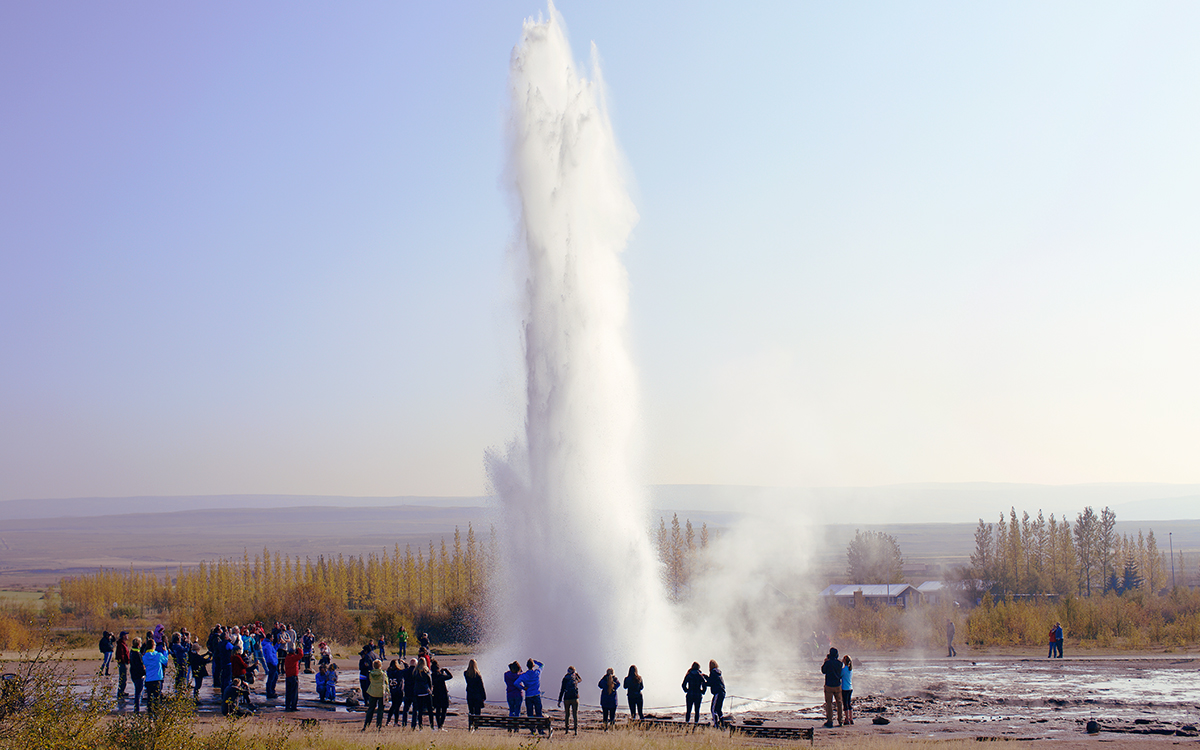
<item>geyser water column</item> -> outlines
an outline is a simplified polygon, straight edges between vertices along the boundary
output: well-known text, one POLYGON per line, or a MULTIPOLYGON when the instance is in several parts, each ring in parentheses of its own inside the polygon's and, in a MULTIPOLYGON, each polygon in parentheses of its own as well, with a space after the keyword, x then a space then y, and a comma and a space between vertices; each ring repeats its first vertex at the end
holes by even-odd
POLYGON ((608 117, 594 47, 590 81, 576 67, 559 14, 551 3, 547 19, 527 20, 511 59, 510 84, 511 101, 509 178, 519 216, 513 252, 521 286, 526 408, 523 438, 516 439, 504 456, 488 455, 489 477, 501 501, 498 579, 489 622, 494 639, 491 662, 534 657, 546 662, 547 693, 570 664, 593 686, 607 668, 655 662, 664 656, 673 631, 649 534, 650 522, 642 484, 636 475, 637 386, 627 344, 628 284, 620 256, 637 216, 622 175, 622 161, 608 117))

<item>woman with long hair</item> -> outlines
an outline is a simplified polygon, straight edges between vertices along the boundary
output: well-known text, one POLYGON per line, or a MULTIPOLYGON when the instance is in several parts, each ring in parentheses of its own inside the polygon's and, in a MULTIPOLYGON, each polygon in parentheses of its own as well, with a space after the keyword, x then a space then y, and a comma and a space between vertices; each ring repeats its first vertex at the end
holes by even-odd
POLYGON ((617 693, 621 683, 619 679, 615 677, 614 670, 610 667, 598 683, 601 693, 600 703, 603 716, 603 722, 606 729, 615 725, 615 720, 618 702, 617 693))
POLYGON ((466 695, 469 715, 481 715, 483 707, 486 701, 486 692, 482 677, 475 659, 471 659, 464 674, 464 678, 466 685, 466 695))
POLYGON ((624 680, 623 687, 627 691, 627 695, 631 719, 635 719, 640 720, 644 719, 643 710, 643 698, 642 693, 644 685, 643 681, 637 670, 636 665, 631 665, 627 676, 624 680))
POLYGON ((725 696, 725 687, 722 674, 716 661, 710 659, 709 666, 709 672, 707 676, 707 685, 711 695, 711 701, 710 710, 712 718, 712 726, 720 728, 723 722, 723 703, 725 696))
POLYGON ((431 700, 432 690, 432 678, 423 659, 417 659, 413 674, 414 686, 414 701, 412 710, 411 727, 415 728, 422 726, 423 718, 427 715, 431 729, 436 730, 431 700))
POLYGON ((686 674, 681 685, 686 698, 685 723, 691 719, 693 709, 695 713, 695 723, 699 722, 702 698, 707 686, 707 679, 701 670, 698 662, 694 662, 686 674))
POLYGON ((845 715, 845 723, 853 725, 853 714, 851 706, 852 690, 852 671, 853 667, 850 655, 845 655, 842 660, 841 681, 841 689, 842 703, 845 715))

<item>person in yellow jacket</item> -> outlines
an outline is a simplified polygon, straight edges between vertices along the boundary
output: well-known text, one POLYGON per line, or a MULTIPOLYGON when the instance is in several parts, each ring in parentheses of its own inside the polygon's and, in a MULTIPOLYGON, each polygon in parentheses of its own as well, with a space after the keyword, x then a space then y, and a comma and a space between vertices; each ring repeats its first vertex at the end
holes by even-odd
POLYGON ((367 708, 365 722, 361 731, 365 731, 369 725, 373 716, 376 718, 377 728, 381 730, 384 716, 384 696, 387 683, 386 675, 382 670, 382 663, 379 659, 372 661, 372 668, 368 674, 369 680, 365 696, 367 708))

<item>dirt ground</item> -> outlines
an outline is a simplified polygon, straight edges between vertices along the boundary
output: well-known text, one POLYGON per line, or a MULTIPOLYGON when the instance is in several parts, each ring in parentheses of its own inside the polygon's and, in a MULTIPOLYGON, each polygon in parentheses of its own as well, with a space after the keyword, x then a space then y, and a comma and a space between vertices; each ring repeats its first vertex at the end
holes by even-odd
MULTIPOLYGON (((1094 742, 1143 743, 1200 745, 1200 654, 1070 654, 1064 659, 1046 659, 1026 653, 980 652, 954 659, 918 659, 896 654, 859 655, 855 671, 854 724, 826 729, 817 678, 804 669, 793 674, 797 690, 774 693, 771 700, 730 699, 726 706, 734 725, 761 720, 763 726, 814 727, 818 744, 833 746, 869 742, 869 738, 904 740, 1008 740, 1067 747, 1094 742), (1086 728, 1090 719, 1099 722, 1100 734, 1087 735, 1086 728)), ((346 707, 345 699, 357 685, 357 659, 353 654, 334 652, 341 671, 338 704, 323 704, 315 700, 315 675, 301 675, 299 713, 284 714, 281 679, 279 699, 265 701, 261 677, 254 689, 260 717, 315 719, 324 724, 355 725, 365 719, 361 707, 346 707)), ((80 684, 92 680, 98 661, 86 650, 68 654, 80 684)), ((219 715, 218 696, 206 685, 199 706, 202 719, 219 715)), ((580 705, 581 732, 601 729, 599 710, 580 705)), ((446 728, 466 729, 465 705, 453 699, 446 728)), ((439 655, 441 665, 459 677, 471 655, 439 655)), ((484 709, 489 713, 506 714, 499 700, 484 709)), ((548 698, 546 712, 557 720, 562 714, 548 698)), ((116 666, 111 675, 100 679, 115 692, 116 666)), ((678 712, 657 712, 657 718, 683 720, 678 712)), ((119 702, 117 711, 133 710, 130 699, 119 702)), ((497 685, 489 697, 502 697, 502 686, 497 685)), ((740 692, 731 684, 731 698, 740 692)))

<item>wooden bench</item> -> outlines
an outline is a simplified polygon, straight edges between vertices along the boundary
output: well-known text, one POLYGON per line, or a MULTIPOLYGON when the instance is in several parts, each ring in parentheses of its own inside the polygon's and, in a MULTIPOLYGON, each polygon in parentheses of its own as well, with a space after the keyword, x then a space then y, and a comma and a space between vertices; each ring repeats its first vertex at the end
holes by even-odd
POLYGON ((686 731, 694 731, 698 727, 705 727, 710 726, 706 723, 699 724, 691 722, 675 720, 659 719, 644 719, 640 720, 630 719, 629 724, 630 728, 649 729, 656 729, 686 731))
POLYGON ((517 717, 490 715, 481 715, 469 714, 468 719, 468 731, 474 731, 480 728, 486 728, 505 729, 509 731, 535 731, 540 732, 544 731, 551 737, 553 733, 553 723, 550 716, 535 717, 517 717))
POLYGON ((736 725, 731 727, 731 734, 738 734, 749 737, 777 739, 802 740, 810 740, 810 745, 814 744, 814 729, 810 727, 772 727, 753 725, 736 725))

